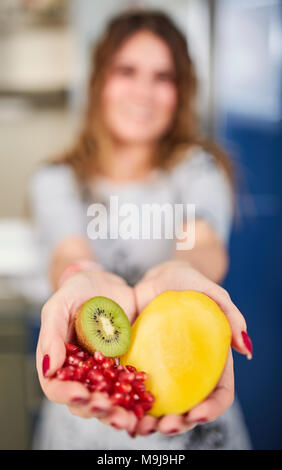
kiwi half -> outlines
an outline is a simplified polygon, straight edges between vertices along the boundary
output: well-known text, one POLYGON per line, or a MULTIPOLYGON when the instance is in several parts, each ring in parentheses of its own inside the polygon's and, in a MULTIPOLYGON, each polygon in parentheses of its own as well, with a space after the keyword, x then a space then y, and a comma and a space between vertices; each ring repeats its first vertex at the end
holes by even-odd
POLYGON ((93 354, 97 350, 101 352, 105 356, 115 357, 124 354, 129 348, 131 340, 131 326, 127 316, 121 307, 111 299, 101 296, 97 296, 88 300, 85 304, 80 307, 75 316, 75 330, 79 344, 93 354))

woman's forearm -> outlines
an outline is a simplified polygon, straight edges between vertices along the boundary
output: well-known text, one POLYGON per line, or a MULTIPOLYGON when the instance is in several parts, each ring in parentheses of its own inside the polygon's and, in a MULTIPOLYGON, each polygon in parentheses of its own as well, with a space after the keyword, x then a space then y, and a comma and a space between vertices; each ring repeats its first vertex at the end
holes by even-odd
POLYGON ((219 283, 224 279, 228 268, 228 255, 225 247, 212 228, 204 221, 198 220, 200 221, 196 221, 196 239, 194 248, 190 250, 175 250, 174 255, 174 259, 182 260, 188 262, 196 269, 214 282, 219 283))
POLYGON ((69 237, 63 240, 55 249, 52 256, 49 268, 49 276, 51 284, 55 291, 59 286, 59 281, 64 270, 69 266, 79 261, 84 260, 94 261, 94 256, 91 250, 87 241, 81 237, 69 237))

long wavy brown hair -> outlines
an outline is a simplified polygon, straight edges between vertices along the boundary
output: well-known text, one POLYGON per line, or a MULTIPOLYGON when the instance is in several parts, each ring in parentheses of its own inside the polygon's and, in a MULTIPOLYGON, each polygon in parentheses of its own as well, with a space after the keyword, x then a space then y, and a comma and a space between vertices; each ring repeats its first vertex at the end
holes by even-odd
POLYGON ((172 54, 175 69, 178 103, 172 125, 158 143, 157 148, 157 159, 155 160, 160 167, 167 168, 172 166, 187 154, 187 150, 195 146, 199 146, 213 155, 216 161, 225 171, 231 182, 232 178, 230 162, 224 151, 213 142, 207 140, 200 134, 195 108, 195 100, 197 89, 197 82, 194 67, 189 54, 185 37, 165 13, 157 11, 150 11, 136 10, 123 13, 112 19, 108 25, 104 34, 93 51, 86 110, 80 133, 76 142, 71 149, 54 161, 61 163, 67 163, 71 165, 79 179, 86 179, 100 159, 106 157, 112 137, 108 135, 101 118, 100 99, 102 89, 108 69, 114 56, 125 40, 140 30, 150 31, 162 39, 168 46, 172 54))

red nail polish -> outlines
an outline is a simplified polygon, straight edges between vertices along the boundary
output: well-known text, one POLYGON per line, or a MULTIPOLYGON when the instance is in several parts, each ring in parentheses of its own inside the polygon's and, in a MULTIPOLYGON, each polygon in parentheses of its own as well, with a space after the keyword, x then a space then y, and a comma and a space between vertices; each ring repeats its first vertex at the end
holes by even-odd
POLYGON ((48 370, 49 370, 50 364, 50 359, 48 354, 46 354, 43 359, 42 366, 42 370, 44 378, 45 377, 48 370))
POLYGON ((94 405, 91 409, 92 412, 96 412, 103 411, 100 407, 95 406, 94 405))
POLYGON ((87 398, 75 397, 73 398, 72 398, 71 402, 74 403, 79 403, 84 404, 88 403, 89 400, 87 398))
POLYGON ((248 350, 250 354, 250 357, 246 356, 249 358, 253 357, 252 356, 253 350, 252 342, 250 338, 246 332, 244 331, 241 332, 244 344, 248 350))
POLYGON ((179 431, 179 429, 174 428, 169 431, 166 433, 169 434, 178 433, 179 431))
POLYGON ((207 418, 201 418, 197 420, 198 423, 202 423, 207 422, 207 418))
POLYGON ((91 412, 95 414, 98 413, 99 417, 105 417, 108 415, 109 411, 106 409, 101 408, 96 406, 94 406, 91 408, 91 412))
POLYGON ((121 429, 120 428, 117 424, 118 423, 112 422, 110 422, 110 425, 117 429, 121 429))

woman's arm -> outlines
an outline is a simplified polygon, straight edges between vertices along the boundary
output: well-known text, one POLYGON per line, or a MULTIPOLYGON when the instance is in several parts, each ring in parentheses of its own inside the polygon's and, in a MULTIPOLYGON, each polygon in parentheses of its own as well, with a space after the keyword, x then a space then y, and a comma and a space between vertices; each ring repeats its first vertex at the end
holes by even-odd
MULTIPOLYGON (((186 261, 192 265, 195 269, 214 282, 219 283, 222 281, 227 271, 228 265, 228 255, 225 246, 209 223, 202 219, 197 219, 195 225, 195 247, 191 250, 178 250, 175 248, 173 259, 182 261, 186 261)), ((184 232, 187 233, 187 223, 184 224, 184 232)), ((181 241, 183 244, 187 239, 181 241)))
POLYGON ((86 231, 85 208, 81 196, 80 188, 72 169, 67 165, 42 165, 35 171, 30 180, 29 191, 29 198, 31 214, 34 226, 40 245, 43 249, 44 259, 44 263, 48 262, 48 272, 53 290, 57 290, 60 277, 66 267, 81 260, 92 260, 95 258, 86 235, 86 231))
POLYGON ((65 238, 58 244, 56 246, 51 256, 51 261, 49 267, 49 276, 51 284, 55 291, 59 286, 59 281, 63 273, 67 267, 82 260, 94 261, 94 256, 92 251, 86 238, 82 236, 71 236, 66 238, 65 238))

